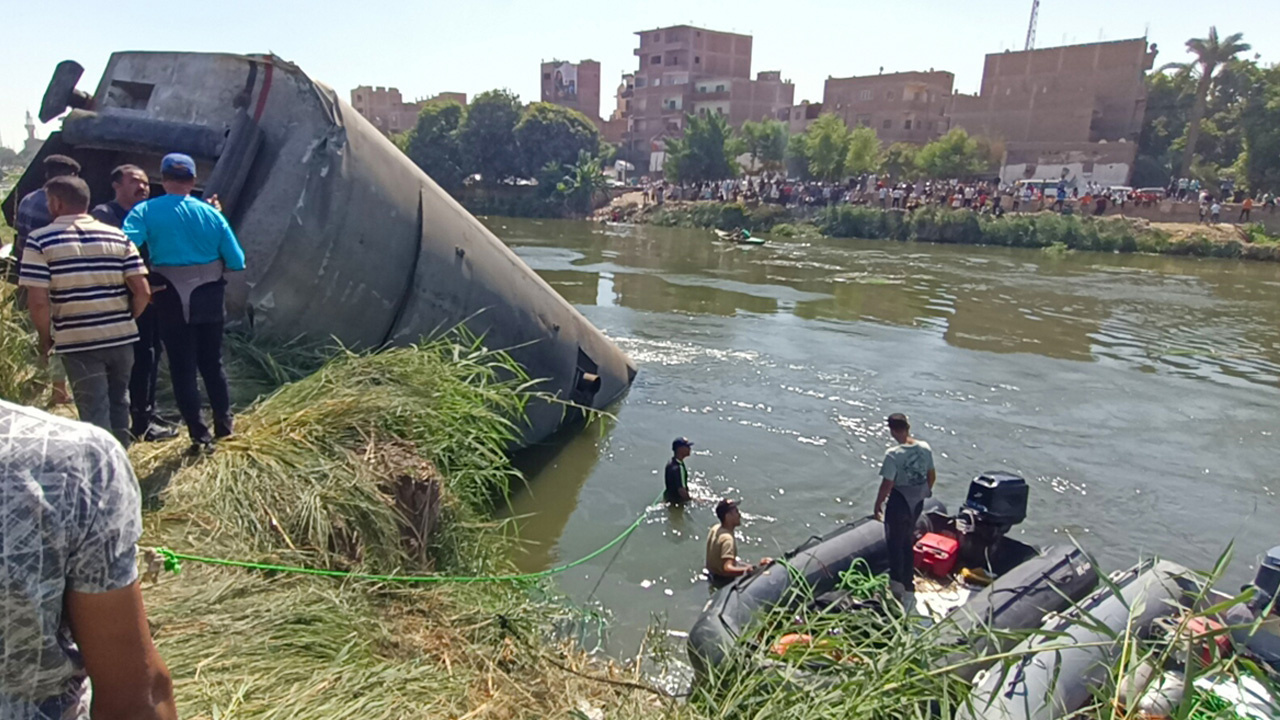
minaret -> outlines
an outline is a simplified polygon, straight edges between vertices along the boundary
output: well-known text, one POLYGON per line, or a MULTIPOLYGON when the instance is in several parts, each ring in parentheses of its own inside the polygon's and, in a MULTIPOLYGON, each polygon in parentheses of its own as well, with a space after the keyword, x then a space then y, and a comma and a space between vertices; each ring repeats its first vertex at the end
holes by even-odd
POLYGON ((42 141, 38 140, 35 135, 35 122, 29 110, 26 113, 26 120, 25 127, 27 131, 27 137, 22 152, 29 155, 36 153, 42 145, 42 141))

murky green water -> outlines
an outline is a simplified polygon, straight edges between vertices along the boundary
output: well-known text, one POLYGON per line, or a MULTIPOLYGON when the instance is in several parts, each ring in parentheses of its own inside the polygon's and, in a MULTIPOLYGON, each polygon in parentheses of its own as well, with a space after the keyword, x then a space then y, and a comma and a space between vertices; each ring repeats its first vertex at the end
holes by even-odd
MULTIPOLYGON (((1068 532, 1112 569, 1151 552, 1206 567, 1233 538, 1238 548, 1232 581, 1244 581, 1258 552, 1280 540, 1280 266, 1260 263, 1086 254, 1055 256, 1036 251, 841 240, 772 239, 767 246, 742 248, 715 243, 710 232, 493 218, 488 225, 638 362, 641 374, 611 423, 530 460, 531 484, 514 502, 528 547, 518 560, 528 570, 583 556, 623 530, 662 487, 660 473, 676 434, 698 443, 689 463, 698 497, 740 496, 746 520, 740 551, 748 559, 781 554, 815 533, 868 512, 876 491, 878 462, 889 439, 881 421, 891 411, 905 411, 936 453, 940 498, 954 508, 972 476, 989 468, 1017 471, 1032 483, 1030 518, 1015 530, 1029 543, 1065 542, 1068 532)), ((709 501, 678 513, 655 507, 624 547, 560 577, 560 587, 578 601, 599 601, 615 615, 610 650, 628 654, 653 615, 665 616, 672 629, 687 630, 709 594, 700 574, 705 533, 715 519, 709 501)))

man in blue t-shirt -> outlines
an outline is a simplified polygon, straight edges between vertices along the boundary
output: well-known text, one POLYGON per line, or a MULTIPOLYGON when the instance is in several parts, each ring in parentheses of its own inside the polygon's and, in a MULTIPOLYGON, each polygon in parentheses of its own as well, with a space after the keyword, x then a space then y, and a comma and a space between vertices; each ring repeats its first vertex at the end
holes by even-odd
POLYGON ((892 592, 902 601, 905 608, 910 611, 914 603, 914 578, 913 555, 916 522, 922 512, 924 500, 931 495, 936 476, 931 448, 928 444, 911 436, 907 416, 895 412, 887 418, 888 427, 896 445, 887 450, 880 471, 882 480, 874 507, 875 518, 884 521, 892 592))
POLYGON ((125 219, 124 231, 139 248, 147 247, 152 265, 154 303, 162 339, 167 353, 175 398, 189 432, 193 452, 212 452, 214 439, 228 437, 234 432, 228 384, 222 360, 225 286, 224 274, 245 269, 245 256, 232 229, 219 210, 207 202, 190 196, 196 185, 196 164, 190 156, 172 152, 161 160, 161 176, 165 195, 138 204, 125 219), (213 413, 214 427, 212 436, 200 415, 202 404, 197 383, 197 372, 203 379, 213 413))

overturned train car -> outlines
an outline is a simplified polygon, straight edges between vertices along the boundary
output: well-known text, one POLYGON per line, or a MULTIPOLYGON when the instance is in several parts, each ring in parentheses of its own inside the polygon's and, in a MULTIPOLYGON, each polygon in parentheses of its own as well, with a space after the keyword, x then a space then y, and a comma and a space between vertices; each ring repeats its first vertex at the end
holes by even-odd
MULTIPOLYGON (((230 310, 260 332, 279 337, 336 338, 348 346, 367 347, 408 343, 463 323, 495 349, 508 349, 549 394, 599 409, 622 397, 637 372, 629 358, 337 94, 276 57, 196 53, 123 52, 112 55, 93 95, 74 88, 83 69, 68 60, 57 67, 40 111, 46 123, 71 108, 3 205, 10 222, 18 199, 42 183, 41 159, 58 152, 77 158, 98 202, 111 198, 110 169, 129 161, 156 175, 163 154, 183 151, 198 160, 201 194, 218 196, 247 253, 247 297, 229 293, 230 310)), ((525 442, 537 442, 557 430, 567 416, 560 405, 538 403, 531 411, 525 442)))

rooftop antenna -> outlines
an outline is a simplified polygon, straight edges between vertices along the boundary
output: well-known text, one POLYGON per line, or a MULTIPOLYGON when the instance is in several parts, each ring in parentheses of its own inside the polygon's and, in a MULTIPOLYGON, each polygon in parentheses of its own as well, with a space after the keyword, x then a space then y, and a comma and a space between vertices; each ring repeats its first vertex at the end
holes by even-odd
POLYGON ((1034 49, 1038 16, 1038 11, 1041 0, 1032 0, 1032 6, 1025 43, 1024 51, 1028 51, 1034 49))

